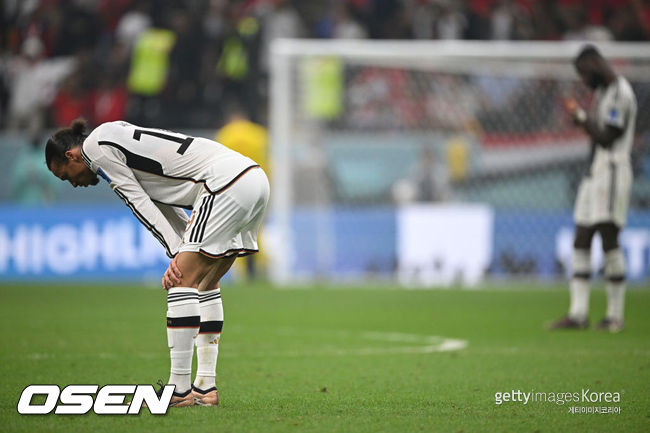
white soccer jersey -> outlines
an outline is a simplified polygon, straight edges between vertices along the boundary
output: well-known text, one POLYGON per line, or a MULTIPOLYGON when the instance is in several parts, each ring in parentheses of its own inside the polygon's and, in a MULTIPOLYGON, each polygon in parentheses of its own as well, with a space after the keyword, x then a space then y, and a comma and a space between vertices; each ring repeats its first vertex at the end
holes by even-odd
POLYGON ((161 243, 165 248, 168 256, 173 257, 177 252, 188 221, 187 215, 181 208, 191 209, 203 193, 217 194, 226 189, 249 169, 258 166, 256 162, 212 140, 189 136, 165 130, 139 127, 123 121, 104 123, 96 128, 85 140, 82 147, 82 154, 84 161, 92 171, 104 178, 115 192, 161 243))
POLYGON ((592 142, 593 157, 589 175, 582 180, 578 190, 574 212, 574 218, 577 224, 588 226, 605 222, 612 222, 621 227, 625 225, 629 203, 629 198, 632 181, 632 172, 630 154, 633 143, 637 108, 635 96, 628 81, 622 77, 618 77, 607 87, 596 91, 590 117, 596 120, 599 128, 610 126, 622 129, 624 133, 607 148, 592 142))
POLYGON ((611 147, 607 148, 596 144, 594 158, 592 162, 592 176, 598 170, 610 164, 630 164, 630 153, 633 145, 637 107, 637 102, 630 84, 624 77, 619 76, 607 87, 596 91, 592 108, 598 125, 601 129, 607 126, 612 126, 624 130, 623 134, 612 143, 611 147))

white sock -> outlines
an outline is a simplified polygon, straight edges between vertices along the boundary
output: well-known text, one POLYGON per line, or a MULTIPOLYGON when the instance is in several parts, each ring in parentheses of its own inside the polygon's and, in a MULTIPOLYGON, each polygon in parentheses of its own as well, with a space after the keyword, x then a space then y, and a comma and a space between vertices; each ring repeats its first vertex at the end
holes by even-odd
POLYGON ((607 298, 607 309, 606 318, 623 321, 624 315, 625 292, 626 288, 625 281, 625 264, 623 252, 620 248, 616 248, 607 252, 605 256, 605 275, 607 280, 606 284, 607 298))
POLYGON ((590 289, 589 281, 591 272, 590 261, 590 250, 574 249, 573 256, 573 276, 570 283, 570 300, 569 317, 575 320, 581 321, 586 320, 588 313, 590 289))
POLYGON ((176 287, 168 290, 167 332, 170 351, 171 366, 168 384, 176 385, 175 393, 180 394, 187 392, 190 388, 192 360, 195 339, 200 325, 200 317, 198 297, 198 290, 193 288, 176 287))
POLYGON ((214 290, 199 292, 200 314, 201 321, 199 333, 196 339, 197 353, 197 374, 193 384, 197 388, 203 391, 206 391, 216 386, 216 369, 218 353, 218 345, 223 324, 223 309, 220 291, 218 288, 214 290))

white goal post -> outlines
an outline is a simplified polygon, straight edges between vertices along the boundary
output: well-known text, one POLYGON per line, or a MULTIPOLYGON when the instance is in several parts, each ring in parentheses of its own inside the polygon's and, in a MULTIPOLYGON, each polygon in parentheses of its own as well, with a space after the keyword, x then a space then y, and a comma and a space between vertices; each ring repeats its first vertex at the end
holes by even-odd
MULTIPOLYGON (((519 251, 507 233, 503 237, 499 227, 510 225, 528 238, 525 216, 556 226, 531 229, 542 238, 555 237, 559 226, 565 226, 572 204, 571 188, 574 168, 586 155, 587 140, 568 125, 558 101, 562 96, 574 96, 587 103, 589 95, 579 81, 571 63, 584 42, 401 41, 279 39, 271 44, 270 96, 269 115, 271 151, 271 204, 265 248, 270 260, 269 271, 272 281, 281 285, 320 279, 356 281, 379 278, 397 279, 400 259, 398 239, 400 228, 389 229, 399 218, 389 214, 418 201, 409 178, 413 166, 429 153, 446 176, 444 198, 435 200, 435 206, 486 205, 495 216, 493 233, 488 238, 491 257, 483 272, 497 278, 549 279, 554 276, 559 243, 548 246, 530 245, 519 251), (372 156, 371 164, 361 161, 372 156)), ((626 78, 644 88, 650 80, 650 43, 596 43, 598 48, 626 78)), ((647 100, 639 101, 639 119, 646 115, 647 100)), ((640 121, 637 129, 648 127, 647 121, 640 121)))

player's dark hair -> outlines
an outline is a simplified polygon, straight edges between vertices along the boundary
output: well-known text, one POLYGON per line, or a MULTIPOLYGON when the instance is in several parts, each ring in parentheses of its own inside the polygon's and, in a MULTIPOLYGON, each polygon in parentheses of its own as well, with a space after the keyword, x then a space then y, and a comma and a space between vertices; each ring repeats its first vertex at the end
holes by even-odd
POLYGON ((67 163, 65 152, 71 148, 81 146, 84 140, 87 136, 86 132, 86 120, 79 118, 72 121, 69 127, 65 128, 61 128, 54 133, 48 140, 45 149, 45 156, 47 167, 51 169, 51 164, 56 163, 67 163))
POLYGON ((574 64, 577 64, 582 61, 591 58, 603 58, 600 52, 595 46, 591 44, 586 44, 581 50, 574 60, 574 64))

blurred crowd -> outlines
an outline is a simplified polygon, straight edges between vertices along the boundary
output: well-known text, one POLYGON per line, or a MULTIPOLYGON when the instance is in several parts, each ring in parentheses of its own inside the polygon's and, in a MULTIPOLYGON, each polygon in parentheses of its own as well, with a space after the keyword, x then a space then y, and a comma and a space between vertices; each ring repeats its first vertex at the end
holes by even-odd
POLYGON ((66 125, 79 116, 85 117, 92 126, 116 119, 123 119, 149 126, 217 129, 227 120, 228 108, 238 104, 253 121, 265 124, 270 40, 281 37, 404 39, 616 40, 635 41, 650 39, 650 2, 643 0, 555 0, 323 0, 305 1, 275 0, 191 0, 180 2, 168 0, 5 0, 1 9, 0 102, 0 128, 27 131, 35 137, 46 127, 66 125))

